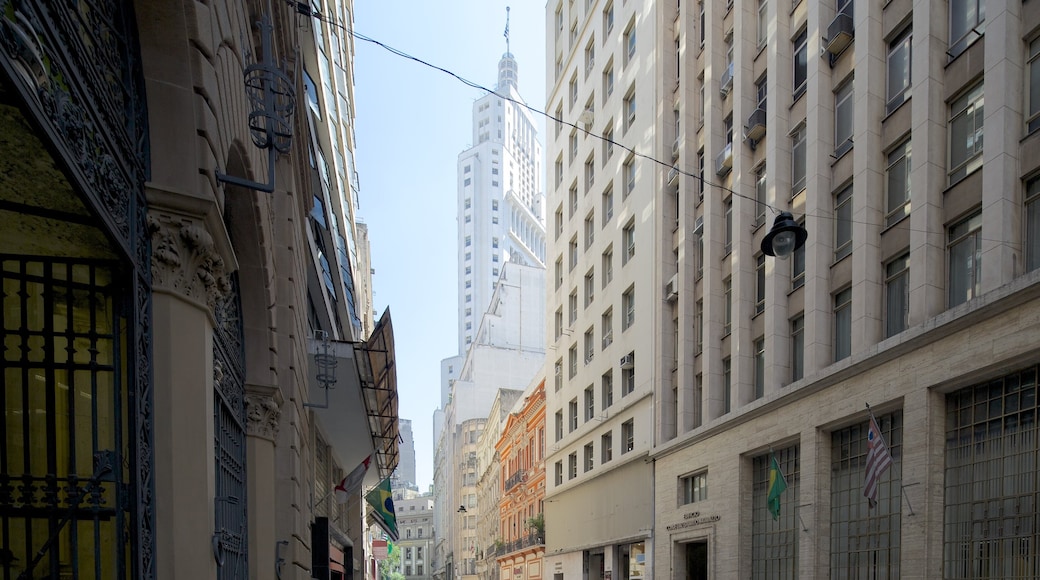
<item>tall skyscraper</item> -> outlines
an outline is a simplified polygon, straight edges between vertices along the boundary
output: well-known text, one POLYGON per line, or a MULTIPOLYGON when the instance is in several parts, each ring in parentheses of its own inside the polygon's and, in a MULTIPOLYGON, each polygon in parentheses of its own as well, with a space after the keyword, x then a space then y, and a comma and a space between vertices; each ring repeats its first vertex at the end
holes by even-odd
POLYGON ((544 267, 545 245, 544 198, 541 181, 541 148, 532 114, 518 103, 524 102, 517 89, 517 64, 512 54, 506 51, 499 63, 496 89, 473 102, 473 145, 458 156, 458 272, 459 354, 464 356, 467 348, 474 339, 476 327, 487 308, 503 263, 510 261, 532 266, 544 267))
POLYGON ((416 486, 417 484, 415 447, 411 420, 401 418, 399 421, 399 431, 401 439, 399 446, 399 461, 396 473, 399 480, 411 486, 416 486))
POLYGON ((435 574, 469 576, 476 571, 475 544, 472 535, 455 534, 462 517, 456 507, 469 504, 467 518, 477 518, 477 505, 463 498, 473 493, 476 482, 476 461, 468 461, 499 389, 523 389, 544 364, 544 260, 545 250, 544 195, 541 184, 541 149, 534 121, 517 89, 517 62, 508 50, 499 61, 497 88, 473 103, 473 145, 458 156, 458 294, 459 340, 457 354, 441 361, 441 408, 435 412, 434 476, 436 545, 435 574), (457 462, 467 458, 463 472, 457 462))
POLYGON ((852 578, 1035 576, 1038 439, 1036 433, 1040 281, 1040 6, 1036 1, 764 0, 635 2, 554 0, 547 5, 548 110, 563 119, 547 135, 549 243, 547 402, 546 569, 565 578, 852 578), (774 221, 787 212, 808 231, 808 241, 785 259, 774 258, 774 221))

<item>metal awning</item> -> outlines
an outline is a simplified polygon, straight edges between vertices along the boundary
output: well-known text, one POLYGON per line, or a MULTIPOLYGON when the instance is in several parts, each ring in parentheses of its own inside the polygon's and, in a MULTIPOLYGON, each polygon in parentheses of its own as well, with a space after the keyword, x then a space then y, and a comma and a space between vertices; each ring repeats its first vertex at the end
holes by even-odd
POLYGON ((326 341, 314 338, 308 340, 308 366, 310 405, 344 470, 348 473, 370 455, 374 455, 376 469, 370 469, 365 481, 365 487, 375 484, 389 476, 399 462, 399 446, 398 405, 393 334, 390 312, 387 308, 367 341, 362 342, 326 341), (327 363, 321 358, 326 352, 330 356, 327 363))

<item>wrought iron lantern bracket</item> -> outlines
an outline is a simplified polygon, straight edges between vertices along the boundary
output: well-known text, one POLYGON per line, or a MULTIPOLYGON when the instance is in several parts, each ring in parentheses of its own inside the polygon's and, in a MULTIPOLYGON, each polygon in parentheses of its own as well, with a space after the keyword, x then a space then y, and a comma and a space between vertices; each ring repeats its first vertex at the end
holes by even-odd
POLYGON ((216 177, 218 181, 266 193, 274 192, 275 185, 275 163, 279 153, 289 153, 292 137, 291 118, 295 108, 295 87, 292 79, 273 60, 272 24, 268 16, 264 16, 257 24, 261 30, 261 61, 246 67, 243 73, 246 92, 251 109, 248 118, 250 136, 256 148, 268 150, 268 174, 267 183, 261 183, 240 177, 228 175, 218 171, 216 177))

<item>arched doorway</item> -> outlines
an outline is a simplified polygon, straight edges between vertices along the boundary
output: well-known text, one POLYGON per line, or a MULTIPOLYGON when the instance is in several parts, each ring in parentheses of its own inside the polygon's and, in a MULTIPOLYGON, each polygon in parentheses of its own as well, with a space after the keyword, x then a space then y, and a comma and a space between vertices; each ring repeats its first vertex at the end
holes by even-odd
POLYGON ((131 2, 86 7, 72 3, 12 3, 0 0, 3 31, 0 46, 0 317, 0 369, 3 391, 0 395, 0 578, 155 578, 152 501, 151 355, 149 257, 143 185, 148 165, 144 100, 131 2))

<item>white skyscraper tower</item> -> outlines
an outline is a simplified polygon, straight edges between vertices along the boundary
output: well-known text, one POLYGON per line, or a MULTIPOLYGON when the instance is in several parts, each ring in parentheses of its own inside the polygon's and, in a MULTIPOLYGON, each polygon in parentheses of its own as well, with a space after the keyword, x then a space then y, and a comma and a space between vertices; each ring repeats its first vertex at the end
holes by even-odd
POLYGON ((473 146, 462 152, 458 159, 458 246, 459 354, 463 355, 474 338, 477 326, 488 305, 503 263, 510 261, 544 268, 545 245, 544 198, 541 181, 541 148, 532 114, 520 105, 523 101, 517 89, 517 63, 508 49, 508 24, 506 30, 507 51, 500 59, 496 89, 473 103, 473 146))

